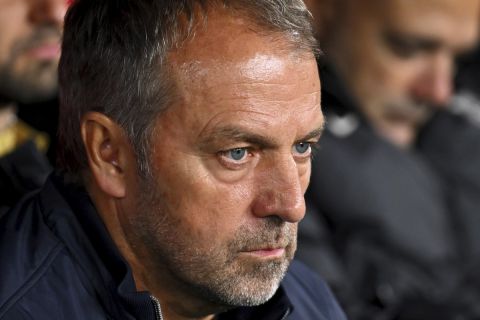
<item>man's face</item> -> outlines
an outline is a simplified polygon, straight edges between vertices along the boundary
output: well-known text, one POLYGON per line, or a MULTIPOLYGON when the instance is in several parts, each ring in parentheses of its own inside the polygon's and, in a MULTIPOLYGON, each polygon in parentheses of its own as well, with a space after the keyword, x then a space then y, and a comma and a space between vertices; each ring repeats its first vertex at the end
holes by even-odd
POLYGON ((170 57, 180 100, 157 119, 152 146, 151 164, 154 178, 141 183, 140 200, 135 201, 136 214, 128 217, 130 243, 137 243, 138 252, 145 252, 141 260, 151 264, 149 272, 156 272, 163 287, 182 288, 189 293, 216 305, 229 306, 260 304, 270 298, 276 290, 294 254, 296 247, 297 222, 303 218, 305 207, 303 196, 309 182, 311 147, 319 138, 323 123, 320 107, 320 89, 315 59, 311 53, 294 54, 282 40, 274 41, 247 30, 243 22, 238 21, 232 26, 231 18, 213 18, 209 15, 208 30, 222 30, 210 34, 199 30, 194 41, 170 57))
POLYGON ((0 99, 27 102, 35 102, 50 98, 55 94, 57 87, 57 68, 60 51, 60 41, 64 15, 67 6, 65 0, 0 0, 0 99))
POLYGON ((388 131, 401 139, 410 128, 420 126, 432 111, 431 106, 444 106, 448 101, 452 90, 453 58, 473 46, 477 37, 479 5, 479 0, 375 0, 361 1, 347 0, 348 5, 344 6, 338 15, 334 27, 327 31, 327 50, 341 75, 350 87, 369 119, 382 131, 388 131))

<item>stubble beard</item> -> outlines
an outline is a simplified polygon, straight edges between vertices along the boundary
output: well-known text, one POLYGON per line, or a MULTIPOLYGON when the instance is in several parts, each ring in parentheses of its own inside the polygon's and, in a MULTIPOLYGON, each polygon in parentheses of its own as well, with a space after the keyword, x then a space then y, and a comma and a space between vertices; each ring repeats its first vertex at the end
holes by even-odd
POLYGON ((228 244, 222 244, 206 249, 200 244, 178 232, 181 228, 182 222, 175 219, 170 209, 163 203, 162 198, 152 185, 148 182, 139 202, 139 213, 131 222, 148 255, 154 274, 159 278, 167 274, 177 282, 182 289, 200 300, 204 300, 211 305, 221 306, 224 310, 239 306, 252 306, 261 304, 267 301, 274 295, 287 271, 296 249, 296 224, 288 224, 276 217, 266 217, 261 226, 251 227, 243 226, 239 227, 228 244), (285 246, 285 253, 281 258, 269 259, 256 259, 244 253, 254 248, 262 248, 273 244, 280 244, 285 246))
POLYGON ((58 37, 60 40, 61 32, 58 28, 51 26, 45 26, 38 29, 30 38, 17 42, 14 46, 5 62, 0 65, 0 98, 9 102, 32 103, 45 101, 54 97, 58 90, 58 59, 46 60, 33 60, 25 56, 25 50, 51 37, 58 37), (20 58, 29 60, 20 62, 20 58))
POLYGON ((42 102, 50 99, 54 97, 58 90, 57 70, 58 62, 44 62, 38 63, 20 74, 13 73, 11 69, 0 70, 0 77, 6 81, 0 85, 0 92, 9 100, 23 103, 29 103, 42 102))
POLYGON ((420 126, 429 119, 433 111, 433 107, 426 102, 414 101, 408 98, 398 99, 387 104, 386 109, 387 114, 390 114, 392 118, 398 119, 406 123, 411 123, 412 126, 416 127, 420 126))

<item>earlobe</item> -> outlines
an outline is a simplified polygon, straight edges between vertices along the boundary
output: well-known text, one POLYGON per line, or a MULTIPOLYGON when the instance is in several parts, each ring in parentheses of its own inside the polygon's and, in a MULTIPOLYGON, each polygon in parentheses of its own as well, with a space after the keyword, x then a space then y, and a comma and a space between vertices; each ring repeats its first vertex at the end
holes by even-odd
POLYGON ((97 184, 98 188, 112 197, 117 198, 124 198, 126 191, 126 177, 125 168, 131 167, 127 163, 130 159, 129 154, 131 153, 130 146, 122 128, 116 123, 105 115, 97 112, 89 112, 82 117, 81 128, 82 137, 86 152, 93 183, 97 184))

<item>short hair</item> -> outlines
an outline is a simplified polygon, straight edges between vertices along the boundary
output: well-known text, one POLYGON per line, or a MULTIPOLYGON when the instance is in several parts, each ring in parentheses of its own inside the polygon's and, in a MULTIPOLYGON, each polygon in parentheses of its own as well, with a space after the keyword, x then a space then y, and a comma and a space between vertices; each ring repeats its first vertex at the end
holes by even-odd
POLYGON ((263 32, 284 34, 293 47, 317 55, 319 51, 312 30, 311 15, 301 0, 124 0, 75 0, 66 15, 59 71, 60 97, 59 142, 58 166, 68 172, 80 177, 80 172, 88 167, 87 158, 80 131, 81 116, 90 111, 102 112, 116 122, 124 129, 137 157, 137 169, 142 176, 149 176, 149 158, 151 136, 157 116, 172 103, 175 89, 169 75, 167 57, 168 53, 181 47, 183 42, 194 34, 200 10, 202 19, 208 18, 208 9, 221 5, 235 15, 249 20, 263 32))

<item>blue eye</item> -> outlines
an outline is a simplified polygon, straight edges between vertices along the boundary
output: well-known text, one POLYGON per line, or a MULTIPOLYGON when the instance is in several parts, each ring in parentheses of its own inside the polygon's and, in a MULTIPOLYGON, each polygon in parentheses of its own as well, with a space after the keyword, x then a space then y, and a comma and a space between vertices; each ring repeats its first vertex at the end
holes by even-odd
POLYGON ((295 149, 294 151, 299 154, 304 154, 310 151, 311 149, 311 144, 307 142, 300 142, 296 144, 295 143, 294 149, 295 149))
POLYGON ((244 148, 238 148, 234 149, 227 151, 227 156, 233 160, 238 161, 244 159, 247 153, 247 150, 244 148))

